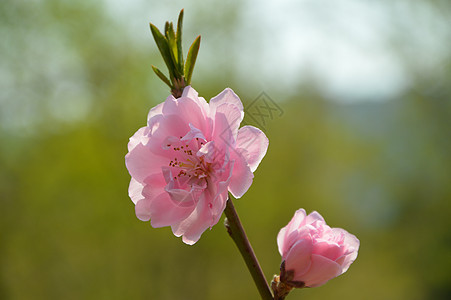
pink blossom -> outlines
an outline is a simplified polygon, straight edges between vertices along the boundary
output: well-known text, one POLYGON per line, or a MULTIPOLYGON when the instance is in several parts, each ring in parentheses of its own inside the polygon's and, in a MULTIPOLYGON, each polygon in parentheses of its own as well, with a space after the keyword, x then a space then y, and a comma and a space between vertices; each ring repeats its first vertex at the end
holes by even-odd
POLYGON ((244 115, 243 106, 238 96, 230 89, 226 89, 207 103, 194 89, 189 86, 184 89, 182 96, 176 99, 171 95, 162 103, 151 109, 148 116, 147 126, 139 129, 130 139, 128 146, 129 152, 125 158, 127 168, 132 178, 129 187, 129 196, 135 204, 135 211, 138 218, 144 221, 150 220, 153 227, 171 226, 174 235, 183 237, 183 242, 190 244, 197 242, 204 231, 218 222, 225 207, 229 192, 236 198, 240 198, 249 188, 253 180, 253 173, 266 153, 268 145, 268 139, 262 131, 252 126, 239 127, 244 115))
POLYGON ((332 228, 327 225, 321 215, 315 211, 306 216, 305 209, 299 209, 291 220, 288 225, 281 229, 278 235, 277 240, 279 251, 282 256, 282 264, 281 281, 296 287, 316 287, 324 284, 331 279, 347 271, 352 262, 356 259, 360 242, 355 236, 340 228, 332 228))

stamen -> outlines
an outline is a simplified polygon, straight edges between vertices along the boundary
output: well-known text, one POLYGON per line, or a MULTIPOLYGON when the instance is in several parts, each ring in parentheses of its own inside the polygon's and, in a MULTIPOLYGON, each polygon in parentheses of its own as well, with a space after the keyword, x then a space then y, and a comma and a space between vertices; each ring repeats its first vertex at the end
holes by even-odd
MULTIPOLYGON (((198 180, 204 180, 208 177, 210 172, 212 171, 211 164, 205 161, 204 157, 198 157, 195 154, 199 148, 205 144, 204 140, 200 138, 196 138, 191 141, 185 143, 184 141, 177 142, 173 145, 172 143, 168 143, 166 147, 171 148, 175 151, 179 151, 182 150, 181 155, 176 155, 180 158, 180 162, 176 156, 169 162, 170 167, 179 169, 175 173, 174 180, 183 176, 187 176, 189 178, 193 178, 187 183, 197 184, 198 180), (191 181, 195 178, 195 181, 191 181)), ((184 137, 180 136, 180 140, 184 137)))

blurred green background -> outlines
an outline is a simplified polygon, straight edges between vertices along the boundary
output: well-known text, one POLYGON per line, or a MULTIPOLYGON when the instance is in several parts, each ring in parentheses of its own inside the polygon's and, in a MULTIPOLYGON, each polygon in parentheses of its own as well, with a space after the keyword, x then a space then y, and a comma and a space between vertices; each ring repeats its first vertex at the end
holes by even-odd
POLYGON ((197 244, 189 247, 173 236, 169 228, 155 229, 137 219, 127 192, 130 177, 124 163, 128 138, 145 123, 148 110, 165 99, 169 92, 151 71, 151 63, 164 69, 148 27, 149 20, 161 28, 166 20, 175 20, 180 9, 185 7, 185 52, 197 33, 203 37, 192 84, 207 100, 229 86, 240 96, 246 107, 245 123, 262 127, 270 140, 269 150, 248 193, 235 204, 268 279, 278 272, 280 261, 276 243, 277 231, 288 222, 297 208, 319 211, 331 226, 344 228, 361 239, 359 256, 347 273, 318 288, 294 291, 287 299, 451 299, 451 3, 447 1, 249 1, 114 1, 2 0, 0 10, 0 299, 258 299, 258 294, 235 247, 220 223, 205 233, 197 244), (266 100, 278 113, 263 118, 252 111, 266 100))

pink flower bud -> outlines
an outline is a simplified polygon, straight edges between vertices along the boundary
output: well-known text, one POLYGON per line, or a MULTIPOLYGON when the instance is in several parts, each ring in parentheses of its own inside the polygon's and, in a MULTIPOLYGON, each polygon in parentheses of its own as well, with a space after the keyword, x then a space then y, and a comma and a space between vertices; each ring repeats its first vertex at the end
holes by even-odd
POLYGON ((315 211, 307 216, 304 209, 299 209, 287 226, 281 229, 278 235, 277 240, 279 251, 282 256, 282 261, 280 281, 289 286, 294 287, 317 287, 322 285, 331 279, 340 275, 347 271, 352 262, 356 259, 360 242, 355 236, 340 228, 332 228, 327 225, 321 215, 315 211))

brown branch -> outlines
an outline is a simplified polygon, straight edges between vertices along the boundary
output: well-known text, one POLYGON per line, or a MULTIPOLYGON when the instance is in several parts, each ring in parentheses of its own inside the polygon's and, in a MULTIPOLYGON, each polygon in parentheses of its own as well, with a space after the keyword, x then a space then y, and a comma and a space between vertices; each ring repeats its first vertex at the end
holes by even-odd
POLYGON ((231 199, 229 198, 224 212, 226 216, 225 225, 229 234, 238 248, 243 258, 263 300, 274 300, 271 291, 261 268, 244 230, 231 199))

